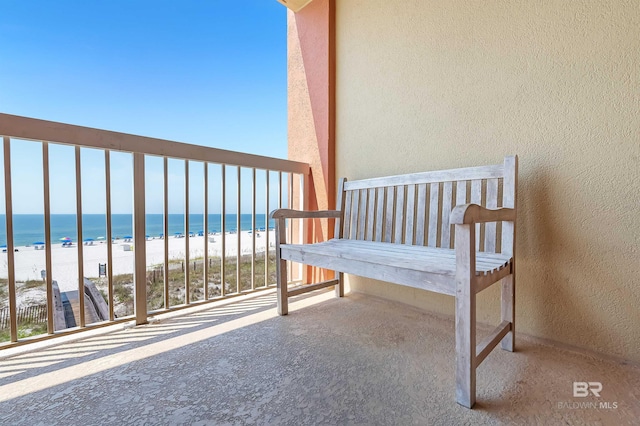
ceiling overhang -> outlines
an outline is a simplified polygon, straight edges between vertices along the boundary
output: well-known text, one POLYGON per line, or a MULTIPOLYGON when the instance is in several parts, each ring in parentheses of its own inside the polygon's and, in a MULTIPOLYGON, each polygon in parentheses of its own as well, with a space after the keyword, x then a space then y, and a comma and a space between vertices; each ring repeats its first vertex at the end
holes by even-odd
POLYGON ((298 12, 299 11, 311 2, 313 0, 276 0, 294 12, 298 12))

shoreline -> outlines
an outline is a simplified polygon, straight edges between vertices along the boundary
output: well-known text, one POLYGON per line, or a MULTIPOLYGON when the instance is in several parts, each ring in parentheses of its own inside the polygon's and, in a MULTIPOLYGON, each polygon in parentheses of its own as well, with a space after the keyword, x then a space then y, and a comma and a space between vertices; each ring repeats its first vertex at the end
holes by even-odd
MULTIPOLYGON (((51 248, 52 268, 52 277, 62 292, 78 290, 78 243, 64 247, 58 241, 51 248)), ((185 240, 189 239, 189 259, 204 258, 204 239, 209 238, 208 251, 209 257, 220 257, 222 253, 222 245, 223 235, 219 233, 207 236, 169 237, 169 260, 185 259, 185 240)), ((18 282, 30 280, 42 281, 41 271, 45 269, 46 259, 46 249, 37 249, 33 246, 19 246, 14 254, 15 264, 15 277, 18 282)), ((87 278, 99 277, 99 264, 107 264, 107 250, 108 242, 94 240, 93 244, 82 245, 83 259, 83 275, 87 278)), ((133 243, 117 239, 112 245, 112 263, 113 275, 130 274, 134 272, 134 256, 133 243)), ((237 240, 240 236, 240 255, 251 254, 252 248, 252 231, 243 231, 239 233, 230 232, 225 233, 225 255, 232 257, 237 256, 237 240)), ((146 267, 164 263, 164 239, 154 238, 146 241, 146 267)), ((256 232, 256 253, 265 252, 266 231, 256 232)), ((0 252, 0 278, 8 278, 7 253, 0 252)), ((275 230, 269 230, 269 248, 275 247, 275 230)))

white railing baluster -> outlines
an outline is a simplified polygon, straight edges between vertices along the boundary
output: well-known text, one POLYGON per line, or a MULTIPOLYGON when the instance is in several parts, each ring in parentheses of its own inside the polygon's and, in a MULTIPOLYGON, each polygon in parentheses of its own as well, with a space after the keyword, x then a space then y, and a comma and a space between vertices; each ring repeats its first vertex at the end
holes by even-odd
MULTIPOLYGON (((308 201, 305 195, 308 191, 308 180, 306 179, 306 175, 300 174, 299 177, 299 209, 304 211, 308 210, 308 201)), ((300 220, 299 244, 302 244, 308 240, 309 235, 308 230, 309 226, 302 220, 300 220)), ((308 284, 310 283, 307 271, 307 267, 301 263, 299 263, 300 272, 300 276, 304 284, 308 284)), ((332 228, 329 223, 327 225, 327 239, 332 228)))
POLYGON ((45 244, 45 274, 46 288, 47 310, 47 331, 49 335, 55 333, 54 312, 54 299, 52 282, 51 235, 50 210, 50 191, 49 168, 49 157, 48 142, 42 142, 43 174, 44 230, 45 244))
POLYGON ((208 246, 208 178, 208 163, 204 161, 203 165, 204 171, 204 180, 203 185, 204 189, 204 213, 203 222, 204 246, 203 269, 203 273, 204 277, 203 281, 204 289, 203 288, 204 296, 204 300, 209 300, 209 294, 208 289, 209 287, 208 282, 209 268, 208 261, 209 263, 208 246))
POLYGON ((221 239, 222 239, 221 244, 221 297, 225 296, 226 292, 225 277, 226 249, 226 169, 225 164, 221 164, 221 169, 221 239))
MULTIPOLYGON (((282 171, 278 171, 278 200, 277 204, 279 209, 283 208, 282 199, 283 190, 282 186, 282 171)), ((287 269, 289 272, 291 268, 290 265, 291 262, 287 261, 287 269)), ((285 231, 286 233, 286 228, 285 231)))
POLYGON ((9 137, 3 137, 4 147, 4 178, 5 190, 6 224, 8 280, 9 306, 10 318, 10 342, 18 342, 16 304, 16 291, 15 274, 13 228, 12 198, 11 177, 11 168, 10 141, 9 137))
POLYGON ((252 167, 252 227, 251 231, 252 239, 251 267, 251 289, 255 291, 255 266, 256 244, 256 169, 252 167))
POLYGON ((111 207, 111 184, 110 161, 110 151, 105 149, 105 161, 106 205, 106 232, 107 252, 107 268, 108 294, 108 300, 109 318, 111 322, 115 319, 114 306, 113 270, 112 224, 111 207))
POLYGON ((168 158, 163 156, 163 167, 164 171, 163 176, 163 185, 164 189, 163 198, 163 214, 164 258, 164 301, 165 309, 170 309, 169 288, 169 232, 168 223, 169 219, 168 206, 168 158))
POLYGON ((265 269, 264 285, 266 288, 269 284, 268 280, 269 272, 268 264, 269 256, 269 213, 270 215, 269 206, 269 178, 270 172, 268 169, 265 171, 266 177, 265 179, 266 183, 266 196, 265 204, 266 208, 265 221, 265 242, 264 263, 265 269))
POLYGON ((190 255, 190 240, 189 217, 189 161, 185 159, 185 188, 184 186, 185 194, 185 212, 184 216, 185 238, 185 266, 184 271, 185 275, 184 279, 185 287, 185 298, 184 303, 188 305, 190 302, 190 255))
MULTIPOLYGON (((287 182, 287 209, 293 209, 292 193, 293 189, 293 177, 290 173, 288 178, 286 178, 287 182)), ((293 219, 289 221, 287 230, 288 232, 288 241, 293 244, 293 232, 294 224, 295 220, 293 219)), ((289 267, 287 268, 288 278, 288 282, 293 282, 293 262, 289 262, 289 267)))
POLYGON ((75 161, 76 183, 76 212, 77 234, 78 285, 78 294, 80 327, 86 327, 85 319, 84 276, 84 264, 82 218, 81 176, 81 163, 80 146, 75 146, 75 161))
POLYGON ((241 168, 239 165, 237 168, 237 189, 236 222, 236 241, 237 245, 236 250, 236 285, 237 293, 241 293, 241 168))

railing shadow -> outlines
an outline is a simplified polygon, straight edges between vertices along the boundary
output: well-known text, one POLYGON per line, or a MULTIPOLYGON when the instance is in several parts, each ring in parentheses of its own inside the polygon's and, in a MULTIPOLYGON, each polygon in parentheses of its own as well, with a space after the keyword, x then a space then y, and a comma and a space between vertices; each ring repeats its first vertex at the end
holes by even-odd
POLYGON ((121 330, 86 338, 73 342, 7 358, 0 361, 0 386, 14 383, 23 379, 53 372, 111 356, 121 352, 138 349, 142 350, 146 346, 159 343, 165 340, 206 329, 215 325, 219 325, 236 320, 251 314, 261 313, 275 309, 276 301, 274 293, 254 297, 241 301, 235 301, 219 307, 204 307, 197 312, 165 318, 161 315, 149 325, 134 327, 125 324, 121 330))

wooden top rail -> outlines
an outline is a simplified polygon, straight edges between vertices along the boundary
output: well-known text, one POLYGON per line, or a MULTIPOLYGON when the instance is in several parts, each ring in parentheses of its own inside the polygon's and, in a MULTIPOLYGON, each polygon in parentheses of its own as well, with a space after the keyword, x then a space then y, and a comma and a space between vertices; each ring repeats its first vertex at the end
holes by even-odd
POLYGON ((85 147, 160 156, 181 159, 238 166, 303 174, 309 174, 309 165, 305 163, 250 154, 160 139, 55 122, 0 113, 0 135, 14 138, 48 142, 85 147))
POLYGON ((419 184, 439 182, 449 182, 461 180, 496 179, 504 176, 504 165, 491 165, 489 166, 472 167, 461 169, 455 169, 425 172, 359 180, 345 182, 344 190, 350 191, 354 190, 414 184, 419 184))

